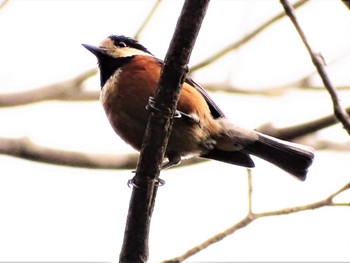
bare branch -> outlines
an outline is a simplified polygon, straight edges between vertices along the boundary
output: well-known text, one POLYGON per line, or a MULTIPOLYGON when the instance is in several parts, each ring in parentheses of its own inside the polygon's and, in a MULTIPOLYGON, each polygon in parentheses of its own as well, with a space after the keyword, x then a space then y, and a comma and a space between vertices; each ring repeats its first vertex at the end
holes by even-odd
MULTIPOLYGON (((302 80, 298 82, 289 83, 282 85, 274 87, 262 88, 253 89, 249 88, 241 88, 233 86, 229 84, 223 83, 205 83, 201 85, 208 91, 213 92, 222 92, 239 94, 246 95, 255 95, 271 97, 276 97, 281 96, 290 90, 305 90, 309 91, 311 90, 321 92, 319 91, 324 91, 323 86, 311 86, 310 84, 301 82, 302 80)), ((350 90, 350 85, 344 85, 339 87, 338 85, 337 90, 350 90)))
MULTIPOLYGON (((279 129, 274 127, 270 124, 266 124, 259 127, 256 129, 259 131, 278 138, 286 140, 292 140, 315 132, 328 127, 337 123, 339 121, 333 114, 321 118, 296 125, 290 126, 291 127, 279 128, 279 129)), ((345 110, 350 113, 350 106, 345 110)))
POLYGON ((137 31, 134 36, 134 39, 139 40, 142 32, 147 25, 157 9, 158 9, 159 5, 161 2, 161 0, 156 0, 156 1, 153 7, 143 22, 140 27, 137 31))
MULTIPOLYGON (((43 146, 34 143, 28 138, 0 138, 0 154, 6 155, 19 158, 26 160, 58 165, 95 169, 133 169, 137 166, 137 161, 139 157, 138 153, 109 154, 101 153, 91 153, 65 150, 43 146)), ((328 149, 340 151, 350 151, 350 143, 338 143, 322 140, 307 140, 306 144, 318 150, 323 150, 328 149)), ((209 161, 208 159, 198 158, 191 158, 182 161, 178 166, 171 167, 172 169, 201 163, 209 161)))
MULTIPOLYGON (((0 138, 0 153, 20 158, 34 161, 68 166, 98 169, 131 169, 135 168, 137 161, 139 155, 130 153, 122 154, 94 154, 63 150, 38 145, 32 142, 27 138, 0 138)), ((271 124, 265 124, 255 129, 256 130, 278 138, 292 141, 301 137, 308 135, 337 123, 338 119, 333 115, 329 115, 324 117, 288 127, 280 128, 276 128, 271 124)), ((333 142, 318 140, 308 141, 307 144, 317 149, 333 149, 341 151, 347 151, 350 146, 344 143, 338 144, 333 142)), ((197 158, 192 158, 182 162, 180 166, 196 164, 205 161, 205 159, 197 158)), ((346 109, 350 114, 350 106, 346 109)))
MULTIPOLYGON (((109 154, 97 153, 91 153, 65 150, 39 145, 33 142, 28 138, 24 137, 22 138, 0 138, 0 154, 4 154, 10 156, 20 158, 27 160, 51 164, 83 168, 98 169, 135 169, 139 155, 138 153, 109 154)), ((207 161, 206 159, 196 158, 192 158, 181 162, 180 166, 175 166, 174 168, 201 163, 207 161)))
POLYGON ((97 100, 99 96, 99 91, 85 91, 83 88, 83 82, 87 79, 96 74, 96 69, 91 69, 86 71, 71 79, 56 83, 52 84, 39 88, 27 91, 22 92, 18 92, 10 94, 0 94, 0 107, 9 107, 23 105, 49 100, 64 100, 68 101, 71 100, 78 101, 97 100))
MULTIPOLYGON (((263 217, 283 215, 304 211, 311 210, 323 207, 338 206, 350 206, 350 202, 346 203, 337 203, 333 201, 334 198, 343 192, 350 189, 350 181, 348 183, 324 199, 316 202, 305 205, 292 207, 267 212, 257 213, 253 213, 250 209, 246 216, 241 220, 225 230, 215 235, 198 245, 192 248, 181 255, 172 259, 163 261, 163 263, 170 263, 181 262, 210 246, 220 241, 226 237, 234 233, 238 230, 245 227, 255 220, 263 217)), ((251 199, 251 191, 248 191, 249 199, 251 199)), ((251 189, 251 183, 249 180, 249 189, 251 189)))
MULTIPOLYGON (((139 154, 125 153, 127 154, 93 154, 57 149, 38 145, 25 138, 0 138, 0 153, 20 158, 34 161, 68 166, 98 169, 131 169, 135 168, 139 154)), ((256 128, 256 130, 278 138, 291 141, 310 134, 335 124, 338 123, 338 119, 333 114, 318 119, 305 122, 300 124, 282 128, 277 128, 269 123, 256 128)), ((345 151, 349 150, 349 145, 345 143, 338 144, 334 142, 319 140, 311 140, 306 143, 317 149, 332 149, 341 151, 345 151)), ((192 158, 182 162, 180 166, 196 164, 206 160, 199 158, 192 158)), ((350 113, 350 107, 345 109, 350 113)))
POLYGON ((160 169, 163 159, 172 127, 173 119, 181 87, 187 73, 187 65, 196 39, 208 6, 209 0, 196 1, 186 0, 184 4, 172 39, 166 56, 152 107, 157 108, 157 112, 151 111, 143 141, 140 157, 135 176, 132 180, 133 188, 125 230, 123 243, 120 255, 120 262, 126 263, 131 262, 146 262, 148 259, 148 239, 151 219, 155 201, 158 186, 160 169))
MULTIPOLYGON (((207 90, 205 91, 216 92, 223 92, 239 94, 248 95, 252 95, 271 96, 280 96, 288 90, 286 89, 291 89, 291 87, 273 87, 269 88, 253 89, 248 89, 236 87, 229 84, 223 83, 206 83, 201 85, 207 90)), ((294 90, 297 87, 293 87, 294 90)))
POLYGON ((254 220, 247 216, 235 224, 231 227, 222 232, 221 232, 192 248, 187 251, 183 254, 177 257, 170 259, 162 261, 162 263, 179 263, 194 255, 212 245, 220 241, 229 235, 246 226, 254 220))
POLYGON ((307 140, 307 144, 317 150, 329 150, 343 152, 349 152, 350 150, 350 142, 335 142, 327 140, 307 140))
POLYGON ((350 0, 341 0, 344 5, 350 10, 350 0))
POLYGON ((253 213, 254 220, 255 219, 270 216, 284 215, 303 211, 316 209, 319 208, 329 206, 350 206, 350 202, 348 203, 336 203, 333 201, 334 197, 338 196, 338 195, 347 190, 350 188, 350 182, 346 184, 338 190, 330 195, 326 198, 317 202, 312 203, 305 205, 286 208, 283 209, 266 212, 257 213, 253 213))
POLYGON ((311 57, 312 61, 316 68, 323 82, 331 97, 333 103, 334 113, 335 115, 343 125, 350 136, 350 118, 346 111, 340 105, 338 96, 328 76, 324 67, 324 62, 320 54, 315 53, 312 49, 307 40, 305 35, 300 26, 294 13, 293 7, 289 3, 287 0, 280 0, 280 1, 284 8, 286 13, 291 20, 299 34, 301 38, 311 57))
POLYGON ((5 8, 5 5, 10 1, 8 0, 2 0, 2 2, 0 4, 0 8, 1 10, 4 6, 5 8))
MULTIPOLYGON (((6 107, 19 106, 50 100, 75 101, 97 101, 99 97, 100 92, 99 90, 87 91, 83 89, 83 82, 97 72, 94 68, 78 75, 75 77, 69 80, 62 81, 27 91, 5 94, 0 94, 0 107, 6 107)), ((203 85, 207 91, 214 92, 220 91, 221 92, 236 93, 250 95, 275 96, 279 96, 281 95, 290 89, 306 89, 308 90, 313 89, 316 91, 322 91, 321 87, 310 87, 312 86, 305 87, 306 83, 302 81, 310 76, 307 76, 302 79, 289 84, 283 85, 278 87, 274 87, 261 89, 254 89, 254 90, 235 87, 224 83, 207 83, 203 85)), ((339 90, 346 90, 350 89, 350 86, 341 86, 336 88, 339 90)))
MULTIPOLYGON (((316 69, 311 72, 306 74, 298 79, 277 86, 273 86, 255 89, 248 88, 235 87, 228 83, 202 83, 202 87, 203 85, 207 91, 215 92, 219 91, 222 92, 235 93, 249 95, 274 96, 280 96, 291 90, 299 89, 304 90, 324 91, 324 86, 318 86, 312 85, 311 80, 313 76, 317 73, 316 69)), ((349 53, 343 53, 329 60, 327 63, 328 66, 335 64, 340 60, 343 60, 349 58, 349 53)), ((350 85, 344 85, 342 86, 337 86, 337 90, 350 90, 350 85)))
POLYGON ((252 172, 250 168, 247 168, 247 172, 248 176, 247 175, 248 181, 248 214, 252 214, 253 210, 252 212, 252 195, 253 191, 252 176, 252 172))
MULTIPOLYGON (((308 74, 307 74, 299 79, 283 85, 285 87, 297 87, 301 89, 306 89, 308 90, 313 89, 317 91, 324 90, 324 86, 313 86, 311 83, 311 78, 317 73, 317 69, 314 70, 314 71, 308 74)), ((327 66, 330 66, 336 64, 339 60, 343 60, 348 59, 349 55, 349 52, 348 52, 337 55, 328 61, 327 62, 327 66)), ((337 90, 344 89, 350 89, 349 85, 345 85, 343 86, 339 86, 338 85, 337 90)))
POLYGON ((38 145, 34 143, 27 138, 20 138, 16 139, 10 138, 0 138, 0 153, 29 160, 52 164, 85 168, 104 169, 131 169, 135 168, 137 162, 138 154, 134 153, 126 154, 103 154, 83 153, 74 151, 60 150, 38 145))
MULTIPOLYGON (((214 62, 228 53, 234 50, 239 48, 254 38, 271 25, 285 16, 285 12, 281 12, 281 13, 270 19, 254 30, 241 39, 227 46, 221 50, 213 54, 209 57, 194 65, 190 68, 190 71, 193 72, 210 64, 214 62)), ((308 0, 300 0, 293 4, 293 8, 298 8, 305 4, 308 0)))

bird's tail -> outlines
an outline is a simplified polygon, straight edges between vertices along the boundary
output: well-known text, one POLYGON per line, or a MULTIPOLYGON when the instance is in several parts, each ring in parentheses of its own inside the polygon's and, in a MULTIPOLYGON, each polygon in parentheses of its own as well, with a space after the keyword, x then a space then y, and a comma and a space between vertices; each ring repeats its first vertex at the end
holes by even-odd
POLYGON ((294 143, 288 142, 271 137, 257 132, 258 140, 256 140, 252 143, 245 146, 243 151, 261 158, 273 164, 294 176, 303 181, 306 179, 306 175, 309 167, 313 162, 314 154, 312 149, 308 147, 294 143))

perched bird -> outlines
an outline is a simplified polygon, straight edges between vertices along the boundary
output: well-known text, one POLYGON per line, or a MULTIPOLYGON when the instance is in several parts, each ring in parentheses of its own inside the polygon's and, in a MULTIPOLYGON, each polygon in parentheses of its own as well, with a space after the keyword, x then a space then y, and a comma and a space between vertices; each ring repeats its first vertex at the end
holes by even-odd
MULTIPOLYGON (((249 154, 259 157, 275 165, 301 180, 305 180, 308 169, 314 159, 314 154, 311 148, 297 144, 280 140, 255 131, 242 128, 230 122, 204 89, 187 76, 180 92, 176 113, 178 117, 174 119, 173 127, 165 154, 168 159, 166 167, 179 163, 184 156, 198 156, 246 167, 254 167, 254 163, 249 154)), ((160 78, 160 73, 164 62, 155 57, 142 45, 135 40, 121 35, 111 35, 96 46, 81 44, 97 57, 100 72, 101 92, 100 98, 109 121, 115 132, 135 149, 140 150, 148 120, 149 112, 146 108, 155 92, 160 78)))

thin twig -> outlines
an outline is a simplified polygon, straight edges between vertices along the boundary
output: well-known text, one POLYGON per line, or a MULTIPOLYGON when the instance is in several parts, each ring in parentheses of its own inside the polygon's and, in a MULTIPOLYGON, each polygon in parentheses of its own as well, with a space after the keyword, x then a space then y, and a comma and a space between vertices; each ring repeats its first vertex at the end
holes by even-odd
MULTIPOLYGON (((221 50, 213 54, 209 57, 194 65, 190 68, 190 71, 193 72, 210 64, 214 62, 222 57, 228 53, 239 48, 254 38, 271 25, 279 20, 285 16, 284 12, 279 13, 279 14, 265 22, 257 28, 245 36, 241 39, 227 46, 221 50)), ((300 0, 293 4, 293 8, 298 8, 305 4, 308 0, 300 0)))
POLYGON ((246 95, 255 95, 271 97, 280 96, 284 94, 288 89, 295 89, 298 87, 286 87, 282 86, 266 88, 251 89, 249 88, 243 88, 232 86, 231 84, 225 83, 205 83, 201 85, 205 88, 206 91, 213 92, 219 92, 232 93, 246 95))
POLYGON ((152 17, 159 6, 159 5, 161 2, 161 0, 156 0, 156 1, 153 7, 137 31, 134 36, 134 39, 139 40, 142 32, 149 22, 152 17))
MULTIPOLYGON (((317 119, 308 121, 304 123, 282 128, 276 128, 269 124, 265 124, 257 128, 258 131, 262 132, 275 137, 286 140, 293 140, 300 137, 311 134, 315 132, 331 126, 339 122, 339 120, 333 115, 328 115, 317 119)), ((350 113, 350 107, 344 109, 350 113)))
POLYGON ((2 2, 0 4, 0 9, 1 9, 10 1, 8 0, 2 0, 2 2))
POLYGON ((311 47, 307 40, 305 35, 300 26, 294 13, 293 7, 289 3, 287 0, 279 0, 283 6, 286 13, 292 22, 300 36, 304 44, 308 51, 313 63, 315 66, 323 82, 331 97, 333 104, 334 113, 335 115, 343 125, 350 136, 350 118, 346 111, 341 107, 337 93, 332 84, 326 72, 323 59, 321 55, 314 52, 311 47))
MULTIPOLYGON (((317 73, 317 69, 316 69, 312 72, 308 74, 307 74, 299 79, 283 85, 283 86, 296 87, 303 89, 308 89, 308 90, 312 89, 317 90, 324 90, 324 86, 316 86, 312 85, 311 80, 313 76, 317 73)), ((349 51, 345 53, 339 54, 328 61, 327 62, 327 66, 330 67, 330 66, 335 64, 341 60, 346 61, 349 57, 349 51)), ((338 85, 337 90, 344 89, 349 89, 349 85, 342 85, 344 86, 339 86, 338 85)))
POLYGON ((170 259, 162 261, 162 263, 178 263, 182 262, 192 256, 212 245, 222 240, 229 235, 246 226, 251 223, 254 219, 253 219, 248 215, 238 222, 229 228, 224 231, 219 233, 194 247, 190 249, 183 254, 177 257, 170 259))
POLYGON ((322 140, 318 139, 311 137, 313 138, 303 140, 307 142, 305 144, 315 149, 316 150, 326 150, 342 152, 350 152, 350 141, 344 142, 336 142, 328 140, 322 140))
MULTIPOLYGON (((310 84, 308 78, 302 79, 301 80, 276 86, 272 86, 265 88, 256 88, 258 89, 236 87, 228 83, 203 83, 202 85, 206 91, 213 92, 222 92, 238 94, 247 95, 254 95, 270 97, 278 97, 283 95, 287 92, 291 90, 312 91, 320 92, 324 92, 324 86, 315 86, 310 84)), ((344 85, 336 87, 339 92, 340 90, 345 91, 350 90, 350 85, 344 85)))
POLYGON ((324 199, 316 202, 305 205, 285 208, 283 209, 265 212, 257 213, 250 212, 241 220, 225 230, 211 237, 205 241, 187 251, 183 254, 177 257, 167 260, 163 261, 163 263, 170 263, 181 262, 201 251, 213 244, 217 243, 226 237, 233 234, 238 230, 245 227, 255 220, 263 217, 283 215, 304 211, 311 210, 323 207, 336 206, 350 206, 350 202, 344 203, 336 203, 332 200, 337 196, 350 188, 350 181, 348 183, 324 199))
POLYGON ((249 168, 247 168, 248 180, 248 215, 252 214, 252 195, 253 191, 252 178, 252 170, 249 168))

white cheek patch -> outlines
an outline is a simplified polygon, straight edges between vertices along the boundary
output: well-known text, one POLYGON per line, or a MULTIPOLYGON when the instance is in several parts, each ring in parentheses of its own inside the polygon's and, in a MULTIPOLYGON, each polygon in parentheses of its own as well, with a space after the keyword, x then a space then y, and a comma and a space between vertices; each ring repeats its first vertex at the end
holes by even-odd
POLYGON ((128 57, 138 55, 148 56, 152 56, 152 55, 144 51, 129 47, 125 47, 121 48, 117 48, 112 51, 111 54, 114 57, 128 57))

